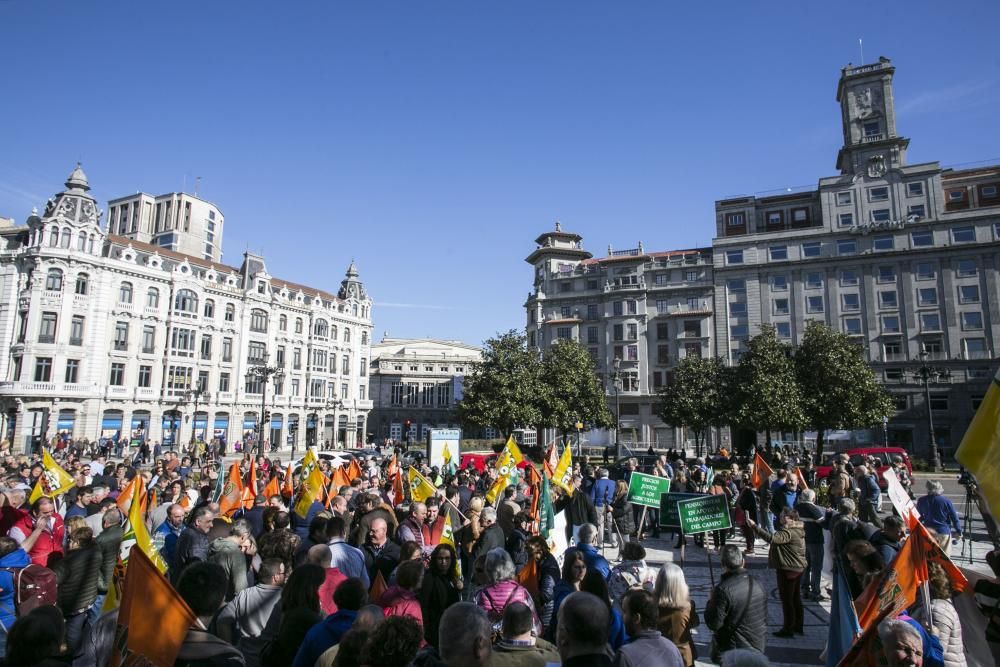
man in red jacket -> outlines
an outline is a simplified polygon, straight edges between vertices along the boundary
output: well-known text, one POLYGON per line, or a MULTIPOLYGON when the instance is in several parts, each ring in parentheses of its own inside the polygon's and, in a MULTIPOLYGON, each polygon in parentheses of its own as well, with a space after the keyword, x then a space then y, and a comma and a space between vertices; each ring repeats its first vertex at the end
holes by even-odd
POLYGON ((65 531, 62 517, 55 510, 55 506, 51 498, 43 496, 35 501, 32 505, 30 514, 17 521, 10 530, 9 536, 15 539, 35 564, 51 568, 50 563, 62 557, 65 531))

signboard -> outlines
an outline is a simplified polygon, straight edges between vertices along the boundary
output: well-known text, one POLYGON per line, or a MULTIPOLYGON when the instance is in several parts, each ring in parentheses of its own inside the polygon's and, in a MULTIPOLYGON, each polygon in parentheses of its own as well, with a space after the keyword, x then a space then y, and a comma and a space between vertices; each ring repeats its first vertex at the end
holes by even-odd
POLYGON ((428 466, 437 466, 439 470, 443 470, 444 466, 443 450, 446 444, 456 467, 460 460, 460 451, 461 429, 425 429, 427 436, 427 449, 426 453, 428 466))
POLYGON ((907 518, 912 513, 914 521, 919 519, 919 514, 914 503, 901 484, 895 471, 890 467, 885 470, 882 474, 883 478, 887 481, 887 494, 895 509, 909 526, 909 522, 907 518))
POLYGON ((681 526, 678 511, 678 501, 694 498, 699 498, 705 495, 697 493, 666 493, 661 496, 659 518, 659 525, 664 528, 672 528, 679 529, 681 526))
POLYGON ((732 527, 726 495, 704 495, 698 498, 683 500, 677 503, 682 531, 686 535, 719 530, 727 530, 732 527))
POLYGON ((631 475, 628 490, 628 501, 634 504, 648 507, 659 508, 662 494, 669 492, 670 484, 670 479, 633 471, 631 475))

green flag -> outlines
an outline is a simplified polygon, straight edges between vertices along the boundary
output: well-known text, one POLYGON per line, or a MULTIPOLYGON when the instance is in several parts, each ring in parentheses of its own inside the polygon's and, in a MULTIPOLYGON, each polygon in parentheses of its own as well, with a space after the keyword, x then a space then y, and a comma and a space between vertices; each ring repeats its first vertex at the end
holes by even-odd
POLYGON ((539 509, 539 533, 542 538, 548 540, 550 534, 554 526, 555 520, 555 515, 552 504, 550 494, 549 484, 547 475, 543 474, 540 489, 541 495, 539 509))
POLYGON ((221 460, 218 464, 219 469, 219 473, 215 487, 212 493, 211 500, 210 502, 215 503, 219 502, 220 498, 222 497, 225 483, 225 476, 222 469, 223 467, 221 460))

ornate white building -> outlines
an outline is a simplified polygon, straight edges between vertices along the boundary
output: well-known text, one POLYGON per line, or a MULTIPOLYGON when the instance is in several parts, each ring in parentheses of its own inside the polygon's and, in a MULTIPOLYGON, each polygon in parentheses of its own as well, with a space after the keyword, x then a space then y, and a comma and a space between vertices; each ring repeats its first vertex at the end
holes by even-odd
POLYGON ((247 252, 239 268, 105 232, 100 225, 101 214, 79 165, 66 181, 66 189, 48 201, 43 215, 32 214, 25 225, 0 227, 0 338, 8 352, 0 360, 0 432, 12 441, 16 453, 60 432, 74 438, 126 437, 173 445, 199 437, 247 441, 255 430, 265 402, 265 438, 285 446, 334 443, 350 446, 365 439, 367 417, 372 405, 368 388, 372 304, 352 262, 336 295, 271 277, 262 257, 247 252), (246 374, 249 369, 267 364, 282 369, 266 385, 246 374))

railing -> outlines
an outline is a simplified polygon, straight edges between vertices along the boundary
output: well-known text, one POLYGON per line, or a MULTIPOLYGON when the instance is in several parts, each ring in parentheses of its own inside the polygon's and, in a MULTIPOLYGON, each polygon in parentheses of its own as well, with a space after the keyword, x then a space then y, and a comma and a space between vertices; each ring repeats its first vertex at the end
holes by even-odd
POLYGON ((862 143, 871 143, 880 141, 885 137, 881 132, 876 134, 866 135, 862 137, 862 143))
POLYGON ((605 291, 628 290, 644 290, 646 287, 645 280, 641 278, 633 283, 610 283, 605 287, 605 291))
POLYGON ((126 397, 129 392, 129 388, 125 386, 108 386, 106 390, 106 395, 109 397, 126 397))
POLYGON ((152 388, 137 388, 136 393, 136 399, 141 400, 153 400, 157 397, 158 391, 152 388))
POLYGON ((220 403, 231 402, 233 399, 233 392, 218 392, 216 395, 217 402, 220 403))
POLYGON ((643 255, 642 248, 633 248, 635 249, 616 250, 612 250, 609 252, 609 256, 614 257, 637 256, 643 255))

